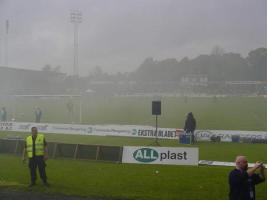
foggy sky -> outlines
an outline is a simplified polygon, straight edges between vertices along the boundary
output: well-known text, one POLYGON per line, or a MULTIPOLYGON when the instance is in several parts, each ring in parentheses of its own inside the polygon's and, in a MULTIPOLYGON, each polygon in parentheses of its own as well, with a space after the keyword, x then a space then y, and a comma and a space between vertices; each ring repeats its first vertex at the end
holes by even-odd
POLYGON ((236 52, 246 56, 250 50, 260 47, 267 47, 267 28, 266 24, 267 14, 267 0, 262 0, 0 0, 0 65, 4 65, 5 21, 8 19, 10 24, 8 40, 9 46, 9 66, 14 67, 40 70, 44 65, 49 64, 54 67, 58 65, 62 66, 62 71, 68 73, 72 72, 73 60, 73 26, 70 22, 70 11, 76 8, 82 12, 83 20, 79 27, 79 70, 81 75, 86 75, 97 65, 102 67, 104 71, 111 73, 133 71, 148 57, 152 57, 158 60, 168 58, 175 58, 179 60, 185 56, 193 58, 201 54, 209 54, 215 45, 219 45, 227 52, 236 52))

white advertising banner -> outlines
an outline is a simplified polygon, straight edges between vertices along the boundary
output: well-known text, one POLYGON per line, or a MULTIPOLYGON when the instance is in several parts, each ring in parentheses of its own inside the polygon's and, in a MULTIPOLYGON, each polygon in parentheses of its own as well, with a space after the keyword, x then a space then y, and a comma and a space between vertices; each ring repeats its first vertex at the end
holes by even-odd
POLYGON ((13 123, 11 122, 0 122, 0 131, 12 131, 13 127, 13 123))
POLYGON ((182 148, 160 147, 148 147, 128 146, 124 146, 123 149, 122 163, 127 163, 148 164, 153 164, 174 165, 198 165, 199 155, 199 153, 198 148, 182 148))
POLYGON ((199 130, 195 131, 195 136, 197 141, 210 141, 211 136, 219 136, 222 142, 231 142, 232 140, 232 136, 239 136, 242 138, 263 140, 267 140, 267 132, 261 131, 248 131, 230 130, 199 130))
MULTIPOLYGON (((214 166, 221 166, 234 167, 237 165, 233 162, 217 161, 201 160, 199 162, 199 165, 203 165, 214 166)), ((248 167, 252 167, 256 164, 254 163, 248 163, 248 167)), ((262 164, 265 166, 266 166, 266 164, 262 164)))
MULTIPOLYGON (((142 137, 143 138, 154 138, 158 137, 160 139, 174 139, 178 141, 180 135, 184 133, 183 129, 173 128, 159 128, 156 135, 155 127, 151 126, 129 125, 96 125, 74 124, 63 124, 43 123, 21 122, 15 122, 11 121, 9 122, 0 122, 0 131, 30 132, 31 127, 36 126, 40 132, 45 133, 67 134, 84 135, 110 136, 142 137)), ((261 131, 248 131, 226 130, 196 130, 194 134, 197 141, 210 141, 211 136, 220 136, 221 141, 228 142, 232 142, 232 136, 240 136, 241 138, 261 140, 267 140, 267 132, 261 131)))
POLYGON ((38 128, 39 132, 46 133, 69 134, 87 135, 108 136, 120 136, 135 137, 152 138, 156 138, 156 134, 159 139, 178 139, 183 130, 179 129, 169 128, 158 128, 157 135, 155 131, 155 127, 149 126, 127 125, 94 125, 72 124, 61 124, 43 123, 21 122, 0 122, 0 131, 7 131, 26 132, 30 132, 31 127, 35 126, 38 128))

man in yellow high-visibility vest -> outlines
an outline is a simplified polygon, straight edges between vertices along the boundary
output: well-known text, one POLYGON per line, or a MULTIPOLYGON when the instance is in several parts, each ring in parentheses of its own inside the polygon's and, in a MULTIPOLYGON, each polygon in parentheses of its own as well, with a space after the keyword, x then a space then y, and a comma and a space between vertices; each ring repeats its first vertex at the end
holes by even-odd
POLYGON ((44 185, 49 186, 48 181, 47 183, 47 178, 45 169, 46 165, 45 161, 48 159, 48 152, 47 143, 43 134, 39 134, 38 131, 37 127, 32 127, 31 130, 32 135, 31 135, 26 138, 25 147, 23 154, 23 161, 25 161, 26 154, 29 160, 29 166, 31 178, 31 183, 29 186, 31 187, 35 185, 36 185, 36 178, 37 180, 36 171, 37 167, 38 167, 39 173, 44 185))

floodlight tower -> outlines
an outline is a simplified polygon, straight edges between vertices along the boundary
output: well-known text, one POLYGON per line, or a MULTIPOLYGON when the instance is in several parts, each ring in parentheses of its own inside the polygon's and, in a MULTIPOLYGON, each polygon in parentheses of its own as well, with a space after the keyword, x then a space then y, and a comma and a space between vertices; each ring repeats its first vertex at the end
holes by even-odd
POLYGON ((78 44, 79 36, 78 31, 79 25, 82 21, 82 14, 81 12, 77 10, 72 10, 70 16, 71 23, 73 23, 74 27, 74 44, 73 57, 74 55, 73 62, 73 76, 79 76, 78 56, 78 52, 79 42, 78 44))

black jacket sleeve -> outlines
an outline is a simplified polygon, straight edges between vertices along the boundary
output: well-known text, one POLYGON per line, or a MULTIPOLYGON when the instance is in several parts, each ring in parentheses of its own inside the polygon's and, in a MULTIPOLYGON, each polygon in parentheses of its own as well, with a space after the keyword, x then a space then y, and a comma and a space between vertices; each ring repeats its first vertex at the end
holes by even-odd
POLYGON ((260 183, 265 181, 265 179, 262 179, 259 174, 253 174, 252 179, 253 183, 256 185, 260 183))

